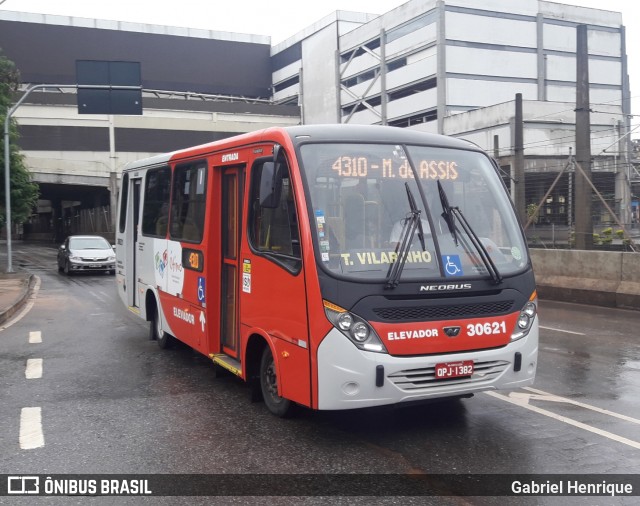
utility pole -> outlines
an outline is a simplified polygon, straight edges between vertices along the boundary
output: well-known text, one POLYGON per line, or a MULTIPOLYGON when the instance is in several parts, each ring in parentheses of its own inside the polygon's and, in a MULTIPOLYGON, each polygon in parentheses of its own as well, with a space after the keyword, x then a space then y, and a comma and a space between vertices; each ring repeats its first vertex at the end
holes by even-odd
POLYGON ((619 204, 619 215, 621 222, 627 225, 631 224, 631 191, 630 178, 628 172, 630 164, 628 157, 628 135, 624 132, 627 122, 617 121, 618 144, 617 148, 620 156, 616 156, 616 172, 615 197, 619 204))
POLYGON ((514 170, 513 177, 516 182, 513 194, 514 198, 514 203, 520 223, 524 225, 527 221, 525 194, 525 179, 524 156, 523 127, 523 114, 522 93, 517 93, 515 97, 514 156, 514 170))
POLYGON ((580 24, 577 28, 577 71, 576 94, 576 160, 582 170, 575 174, 575 227, 576 249, 589 250, 593 248, 592 194, 591 183, 590 110, 588 60, 588 27, 580 24))

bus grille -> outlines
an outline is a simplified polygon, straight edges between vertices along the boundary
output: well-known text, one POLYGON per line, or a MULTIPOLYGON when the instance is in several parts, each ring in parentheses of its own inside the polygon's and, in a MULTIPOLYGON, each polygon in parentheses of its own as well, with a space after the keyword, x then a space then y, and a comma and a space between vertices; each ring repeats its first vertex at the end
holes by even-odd
POLYGON ((441 386, 461 385, 488 382, 496 378, 509 366, 509 362, 505 361, 487 361, 483 362, 474 362, 474 374, 469 377, 465 377, 446 379, 435 379, 435 366, 416 369, 405 370, 396 372, 389 375, 388 378, 392 383, 402 390, 408 392, 423 389, 429 389, 441 386))
POLYGON ((374 308, 373 311, 376 315, 384 320, 391 321, 403 320, 401 321, 440 319, 452 319, 484 316, 482 315, 491 316, 501 314, 506 314, 510 312, 514 304, 514 300, 501 301, 467 304, 443 305, 436 306, 430 305, 425 305, 406 307, 396 307, 374 308))

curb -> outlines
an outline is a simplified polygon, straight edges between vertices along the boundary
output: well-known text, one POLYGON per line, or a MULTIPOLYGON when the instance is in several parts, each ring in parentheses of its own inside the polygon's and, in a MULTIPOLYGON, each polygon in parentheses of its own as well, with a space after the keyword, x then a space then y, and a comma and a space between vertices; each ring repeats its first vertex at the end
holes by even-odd
POLYGON ((3 311, 0 312, 0 325, 2 325, 12 317, 17 312, 18 312, 29 298, 37 281, 37 277, 31 273, 28 278, 26 278, 22 285, 20 294, 12 306, 3 311))

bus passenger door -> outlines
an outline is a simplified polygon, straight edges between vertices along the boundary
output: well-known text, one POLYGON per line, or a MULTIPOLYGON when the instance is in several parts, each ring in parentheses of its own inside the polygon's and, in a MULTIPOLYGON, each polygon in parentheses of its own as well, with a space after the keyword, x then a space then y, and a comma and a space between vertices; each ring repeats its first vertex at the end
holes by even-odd
POLYGON ((136 285, 136 274, 138 229, 140 210, 140 198, 141 178, 131 178, 127 172, 123 176, 119 206, 119 221, 116 234, 117 281, 119 297, 127 307, 139 307, 136 285))
POLYGON ((126 299, 126 305, 129 307, 139 307, 139 296, 137 288, 137 271, 138 255, 137 257, 139 226, 140 206, 141 178, 127 180, 128 188, 130 196, 126 211, 128 218, 125 232, 126 236, 124 245, 118 244, 116 250, 126 245, 126 251, 124 251, 125 262, 124 269, 124 288, 126 299))
POLYGON ((133 225, 132 229, 133 235, 133 240, 129 242, 131 250, 132 261, 130 265, 132 270, 131 276, 127 275, 127 279, 130 280, 129 287, 130 285, 129 297, 133 306, 139 307, 139 294, 137 288, 137 264, 138 260, 136 252, 138 247, 139 221, 140 211, 140 201, 141 179, 135 179, 132 181, 133 219, 133 225))
POLYGON ((241 219, 241 207, 243 188, 243 168, 237 167, 223 170, 222 175, 221 222, 222 248, 221 285, 221 339, 222 351, 233 358, 237 359, 239 355, 239 331, 238 318, 239 312, 238 277, 240 258, 239 252, 241 219))

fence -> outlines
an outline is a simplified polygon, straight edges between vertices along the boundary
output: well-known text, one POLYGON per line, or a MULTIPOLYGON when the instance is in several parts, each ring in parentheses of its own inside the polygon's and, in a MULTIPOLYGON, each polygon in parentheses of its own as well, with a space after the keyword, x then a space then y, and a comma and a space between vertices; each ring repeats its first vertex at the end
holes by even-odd
MULTIPOLYGON (((576 179, 581 169, 577 164, 570 162, 554 172, 527 173, 525 181, 525 196, 527 220, 525 231, 529 245, 535 247, 558 249, 574 249, 576 245, 575 215, 582 210, 576 200, 576 179)), ((594 172, 591 176, 591 220, 593 227, 592 235, 593 249, 598 250, 629 251, 639 251, 640 231, 637 203, 631 191, 632 186, 619 172, 594 172)))

